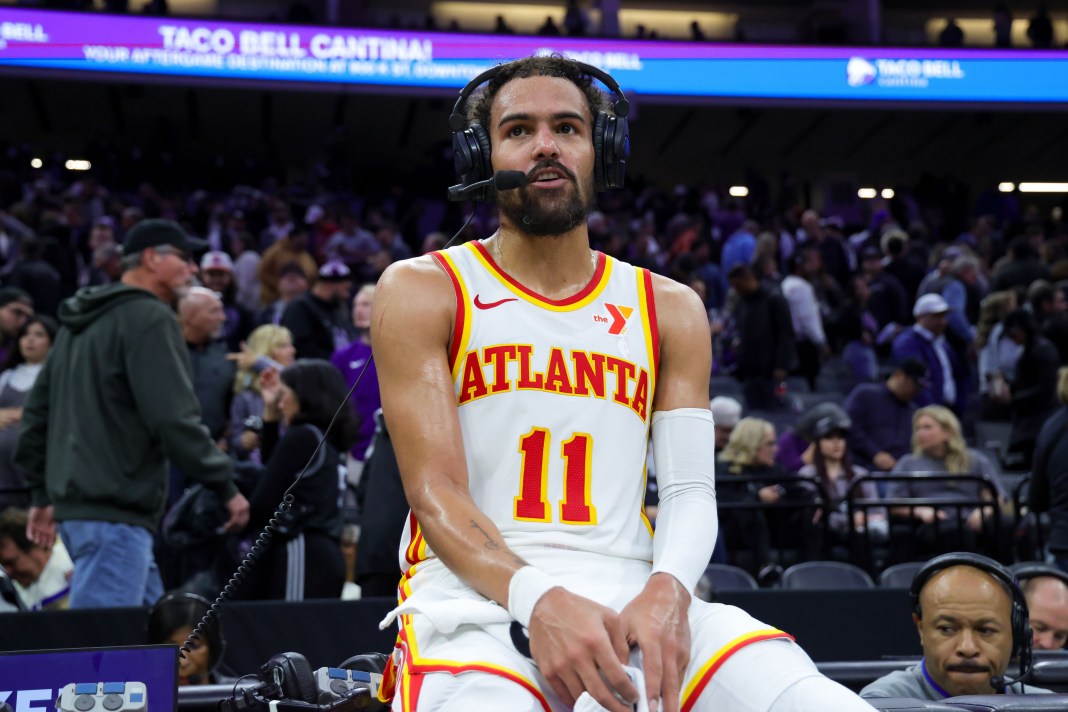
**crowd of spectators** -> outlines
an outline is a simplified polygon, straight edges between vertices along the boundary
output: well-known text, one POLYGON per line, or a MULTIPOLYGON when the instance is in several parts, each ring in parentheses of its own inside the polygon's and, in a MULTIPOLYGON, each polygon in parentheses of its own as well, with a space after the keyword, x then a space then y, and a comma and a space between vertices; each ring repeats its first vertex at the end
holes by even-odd
MULTIPOLYGON (((1042 425, 1057 408, 1057 370, 1068 355, 1068 231, 1059 208, 1046 213, 991 191, 967 206, 930 176, 875 207, 867 222, 853 225, 804 204, 792 193, 735 201, 707 183, 664 191, 637 178, 624 190, 603 194, 587 223, 594 248, 690 285, 705 300, 714 341, 713 395, 738 398, 717 416, 717 441, 722 434, 720 475, 749 478, 720 487, 720 503, 812 501, 818 490, 823 504, 804 511, 725 513, 720 558, 758 571, 783 563, 779 545, 791 542, 800 557, 849 556, 849 532, 861 529, 881 541, 909 541, 913 549, 889 551, 884 563, 928 554, 942 532, 965 520, 959 546, 983 549, 992 508, 1007 509, 1009 493, 999 479, 1006 461, 1028 469, 1042 425), (994 491, 942 483, 866 488, 871 497, 921 497, 936 503, 909 510, 870 510, 862 520, 846 513, 846 493, 853 480, 867 473, 932 471, 989 477, 994 491), (1001 422, 1011 433, 1005 453, 992 453, 974 438, 978 423, 1001 422), (951 512, 936 502, 962 498, 990 503, 951 512), (819 400, 842 403, 836 411, 810 410, 819 400), (894 538, 894 526, 912 535, 894 538)), ((88 175, 25 168, 0 174, 0 275, 0 347, 7 357, 0 378, 0 494, 6 506, 25 507, 18 471, 9 463, 24 398, 56 332, 52 320, 60 303, 80 288, 113 283, 122 273, 120 244, 132 228, 146 219, 173 219, 208 247, 194 258, 199 286, 188 291, 176 308, 205 429, 237 465, 237 482, 253 503, 253 523, 265 522, 272 502, 304 464, 293 452, 312 452, 327 411, 285 411, 286 382, 307 383, 294 368, 311 362, 335 374, 338 399, 369 369, 368 317, 377 278, 391 262, 443 247, 445 230, 471 214, 467 208, 390 186, 373 195, 357 195, 333 184, 265 178, 224 191, 110 182, 88 175)), ((330 580, 284 584, 285 559, 272 563, 272 596, 355 595, 351 557, 363 505, 356 494, 374 427, 375 389, 360 386, 354 395, 351 431, 336 439, 319 481, 341 482, 345 495, 335 516, 315 526, 316 550, 329 565, 330 580)), ((233 537, 224 561, 171 548, 165 537, 156 545, 165 585, 212 595, 255 532, 255 526, 233 537)), ((486 236, 495 229, 493 210, 476 209, 462 239, 486 236)), ((173 471, 169 503, 177 507, 187 484, 182 472, 173 471)))

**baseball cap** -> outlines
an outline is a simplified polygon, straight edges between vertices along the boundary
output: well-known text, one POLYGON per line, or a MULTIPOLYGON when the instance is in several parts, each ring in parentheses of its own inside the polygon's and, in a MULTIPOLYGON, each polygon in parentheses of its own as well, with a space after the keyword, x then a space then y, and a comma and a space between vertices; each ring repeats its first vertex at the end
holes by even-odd
POLYGON ((179 224, 173 221, 164 219, 147 219, 139 222, 128 231, 123 242, 123 252, 127 255, 138 253, 146 249, 167 245, 175 247, 188 253, 192 253, 208 248, 207 241, 191 238, 179 224))
POLYGON ((898 366, 898 370, 902 371, 905 375, 911 378, 919 384, 926 386, 928 382, 927 379, 927 365, 921 360, 914 357, 909 357, 902 360, 898 366))
POLYGON ((823 402, 815 405, 799 418, 795 427, 795 432, 810 442, 817 438, 817 428, 821 423, 825 434, 836 429, 848 431, 852 424, 850 416, 837 404, 830 402, 823 402))
POLYGON ((232 272, 234 267, 232 259, 227 253, 220 251, 208 251, 203 257, 200 264, 201 271, 212 270, 220 270, 232 272))
POLYGON ((330 281, 347 281, 350 277, 351 271, 342 261, 335 259, 329 260, 320 267, 318 274, 319 280, 330 281))
POLYGON ((836 431, 848 433, 851 426, 851 421, 848 417, 843 420, 832 415, 827 415, 816 420, 812 426, 811 431, 814 440, 822 438, 836 431))
POLYGON ((725 396, 717 396, 710 401, 710 407, 715 424, 722 427, 732 427, 736 426, 740 419, 742 410, 741 404, 735 399, 725 396))
POLYGON ((0 289, 0 307, 5 306, 12 302, 20 302, 29 306, 33 306, 33 300, 29 293, 20 288, 8 286, 0 289))
POLYGON ((913 309, 913 316, 918 317, 931 314, 939 314, 947 312, 951 309, 948 304, 942 296, 937 294, 925 294, 918 299, 913 309))

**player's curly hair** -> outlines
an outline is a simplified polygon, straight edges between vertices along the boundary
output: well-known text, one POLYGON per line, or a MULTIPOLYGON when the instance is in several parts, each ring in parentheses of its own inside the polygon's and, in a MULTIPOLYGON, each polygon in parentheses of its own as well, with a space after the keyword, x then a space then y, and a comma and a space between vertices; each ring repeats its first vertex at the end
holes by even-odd
POLYGON ((531 56, 508 63, 481 88, 473 92, 466 106, 466 117, 469 124, 477 123, 484 127, 488 127, 491 108, 497 94, 503 86, 514 79, 543 76, 564 78, 575 84, 583 93, 586 98, 590 113, 591 121, 600 111, 608 111, 610 107, 610 100, 608 95, 594 84, 593 78, 589 75, 575 62, 559 54, 555 53, 547 56, 531 56))

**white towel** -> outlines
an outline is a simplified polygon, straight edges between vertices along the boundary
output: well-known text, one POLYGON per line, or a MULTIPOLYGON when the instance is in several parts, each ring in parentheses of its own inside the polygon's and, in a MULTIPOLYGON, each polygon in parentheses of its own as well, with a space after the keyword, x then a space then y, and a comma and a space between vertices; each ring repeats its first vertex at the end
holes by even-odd
MULTIPOLYGON (((636 712, 649 712, 645 686, 644 675, 640 666, 641 664, 640 652, 635 648, 631 655, 630 665, 624 665, 623 669, 631 679, 638 691, 638 701, 631 707, 636 712)), ((583 692, 577 700, 573 708, 573 712, 606 712, 606 709, 587 692, 583 692)))
POLYGON ((510 623, 512 619, 508 611, 494 602, 471 593, 446 591, 435 589, 434 594, 439 595, 444 594, 452 597, 438 600, 423 600, 417 592, 389 613, 379 624, 379 628, 384 630, 392 624, 399 615, 417 613, 424 615, 434 628, 443 633, 451 633, 461 625, 475 625, 480 626, 495 623, 510 623))

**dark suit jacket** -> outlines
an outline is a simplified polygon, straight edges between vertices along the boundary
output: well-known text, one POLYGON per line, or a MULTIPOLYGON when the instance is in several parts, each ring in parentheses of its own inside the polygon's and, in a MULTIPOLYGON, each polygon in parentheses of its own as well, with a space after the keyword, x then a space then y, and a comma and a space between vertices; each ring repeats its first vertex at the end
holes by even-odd
POLYGON ((964 413, 969 385, 966 372, 963 368, 955 352, 947 342, 945 350, 952 373, 948 374, 943 373, 941 362, 933 344, 913 328, 900 333, 895 339, 892 348, 892 356, 895 363, 900 363, 906 358, 911 357, 921 359, 927 366, 927 376, 928 386, 916 397, 916 404, 921 407, 934 404, 948 406, 960 417, 964 413), (944 382, 947 377, 953 378, 956 385, 956 403, 946 403, 943 396, 944 382))

